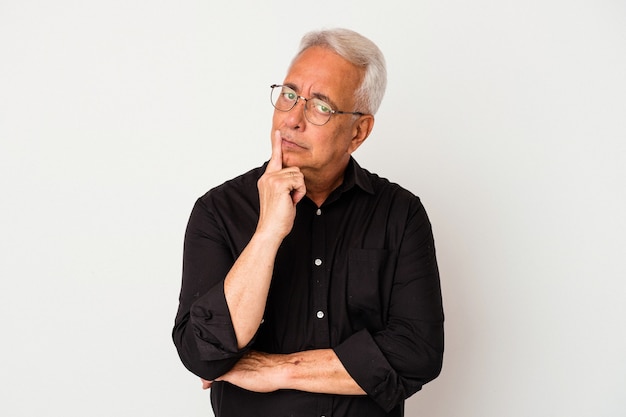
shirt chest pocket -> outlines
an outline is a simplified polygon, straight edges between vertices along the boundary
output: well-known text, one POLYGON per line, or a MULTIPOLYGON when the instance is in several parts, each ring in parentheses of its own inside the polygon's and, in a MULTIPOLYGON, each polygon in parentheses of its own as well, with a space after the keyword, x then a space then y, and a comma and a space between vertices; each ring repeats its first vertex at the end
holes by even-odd
POLYGON ((349 250, 348 259, 347 304, 349 316, 354 332, 365 328, 371 331, 378 331, 384 329, 387 317, 387 312, 389 305, 389 296, 393 278, 393 257, 389 251, 381 249, 354 249, 349 250))

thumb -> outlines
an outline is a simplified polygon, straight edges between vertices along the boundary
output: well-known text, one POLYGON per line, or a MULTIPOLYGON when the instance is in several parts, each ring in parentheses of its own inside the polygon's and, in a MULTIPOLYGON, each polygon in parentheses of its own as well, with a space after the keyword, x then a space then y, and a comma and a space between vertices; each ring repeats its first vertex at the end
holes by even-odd
POLYGON ((280 131, 276 130, 272 139, 272 154, 267 167, 266 172, 273 172, 281 170, 283 168, 282 159, 282 139, 280 131))

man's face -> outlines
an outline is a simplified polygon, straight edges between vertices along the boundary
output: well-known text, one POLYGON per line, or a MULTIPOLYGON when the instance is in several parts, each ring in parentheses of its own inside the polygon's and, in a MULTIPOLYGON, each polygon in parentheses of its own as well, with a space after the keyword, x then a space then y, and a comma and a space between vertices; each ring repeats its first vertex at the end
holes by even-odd
MULTIPOLYGON (((283 166, 298 166, 305 175, 309 174, 322 175, 326 172, 332 172, 346 165, 350 155, 360 144, 352 140, 356 133, 356 124, 353 115, 333 115, 325 125, 319 126, 309 123, 304 114, 304 100, 300 99, 296 106, 288 112, 274 110, 272 132, 280 130, 282 137, 283 166)), ((354 93, 359 86, 363 75, 363 71, 330 50, 320 47, 311 47, 303 52, 293 64, 283 83, 296 91, 298 95, 308 98, 318 97, 330 104, 334 110, 347 111, 358 111, 363 109, 354 109, 354 93)))

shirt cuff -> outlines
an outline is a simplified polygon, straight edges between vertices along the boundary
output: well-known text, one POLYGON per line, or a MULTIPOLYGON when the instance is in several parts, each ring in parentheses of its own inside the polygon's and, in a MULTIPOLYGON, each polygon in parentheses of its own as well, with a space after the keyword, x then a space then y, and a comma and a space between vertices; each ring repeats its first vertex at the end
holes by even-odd
POLYGON ((404 390, 398 375, 389 363, 368 331, 363 329, 350 337, 333 349, 347 371, 355 381, 367 394, 372 399, 387 412, 391 410, 405 399, 404 390))
POLYGON ((224 293, 224 281, 221 281, 204 295, 193 303, 190 310, 190 321, 192 326, 201 360, 208 361, 217 360, 235 357, 240 357, 248 348, 238 349, 237 340, 224 293))

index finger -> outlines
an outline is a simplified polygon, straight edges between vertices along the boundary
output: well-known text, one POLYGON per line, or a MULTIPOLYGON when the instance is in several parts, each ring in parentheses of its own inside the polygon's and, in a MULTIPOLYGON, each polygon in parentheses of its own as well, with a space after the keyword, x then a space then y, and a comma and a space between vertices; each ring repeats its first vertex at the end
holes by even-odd
POLYGON ((276 130, 272 139, 272 154, 265 172, 273 172, 281 170, 283 168, 282 161, 282 139, 280 131, 276 130))

